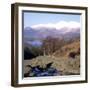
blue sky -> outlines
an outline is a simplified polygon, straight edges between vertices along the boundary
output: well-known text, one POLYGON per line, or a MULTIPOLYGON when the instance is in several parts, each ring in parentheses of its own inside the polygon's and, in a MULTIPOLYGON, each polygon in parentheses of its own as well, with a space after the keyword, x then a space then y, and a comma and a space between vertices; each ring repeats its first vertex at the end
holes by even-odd
POLYGON ((39 24, 43 24, 52 23, 56 23, 62 21, 73 21, 80 22, 80 15, 75 15, 77 14, 73 15, 75 14, 57 14, 53 13, 55 14, 51 13, 44 13, 30 12, 24 12, 24 28, 27 27, 28 27, 39 24))

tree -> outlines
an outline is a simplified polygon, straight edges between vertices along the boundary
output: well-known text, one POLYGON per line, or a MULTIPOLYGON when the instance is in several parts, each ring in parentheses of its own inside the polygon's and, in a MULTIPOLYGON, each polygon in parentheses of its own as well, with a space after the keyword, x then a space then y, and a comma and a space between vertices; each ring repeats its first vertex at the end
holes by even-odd
POLYGON ((62 39, 54 37, 49 36, 43 40, 42 48, 43 50, 43 54, 46 55, 51 55, 57 50, 61 48, 61 46, 63 46, 65 42, 64 43, 64 39, 62 39))

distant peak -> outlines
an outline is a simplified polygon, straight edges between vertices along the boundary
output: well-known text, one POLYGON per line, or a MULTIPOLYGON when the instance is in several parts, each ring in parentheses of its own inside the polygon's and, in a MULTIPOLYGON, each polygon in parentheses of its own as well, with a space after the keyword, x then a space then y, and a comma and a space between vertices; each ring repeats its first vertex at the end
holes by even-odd
POLYGON ((31 28, 37 29, 38 28, 54 28, 58 30, 62 30, 61 29, 66 27, 67 28, 80 28, 80 23, 79 22, 71 21, 59 21, 61 22, 53 23, 41 24, 39 24, 31 26, 31 28))

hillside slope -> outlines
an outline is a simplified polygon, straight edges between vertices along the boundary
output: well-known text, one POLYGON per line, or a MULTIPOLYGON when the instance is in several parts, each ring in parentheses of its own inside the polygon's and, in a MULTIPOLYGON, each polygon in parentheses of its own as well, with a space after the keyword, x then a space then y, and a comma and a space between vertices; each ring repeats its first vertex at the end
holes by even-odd
POLYGON ((46 66, 47 64, 52 63, 52 66, 51 67, 56 69, 56 70, 60 72, 60 73, 57 74, 60 75, 79 75, 80 73, 80 42, 78 41, 76 41, 72 43, 64 46, 59 50, 58 50, 54 53, 52 54, 54 55, 48 55, 50 56, 47 55, 43 56, 39 56, 30 60, 24 60, 24 74, 28 72, 28 71, 31 69, 25 66, 30 65, 32 65, 30 66, 35 67, 39 66, 41 68, 46 68, 46 66), (75 56, 76 57, 71 57, 68 55, 72 52, 74 52, 75 56), (79 52, 78 54, 76 53, 79 52))
POLYGON ((53 53, 53 56, 60 57, 67 57, 70 52, 77 52, 81 50, 79 50, 80 48, 80 41, 78 41, 80 40, 76 41, 70 44, 64 46, 60 49, 53 53))

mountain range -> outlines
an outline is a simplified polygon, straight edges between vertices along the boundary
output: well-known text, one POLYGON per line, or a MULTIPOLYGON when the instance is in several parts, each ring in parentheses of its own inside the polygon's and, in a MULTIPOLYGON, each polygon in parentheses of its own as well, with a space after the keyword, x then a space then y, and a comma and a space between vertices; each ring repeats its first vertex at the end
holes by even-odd
POLYGON ((80 28, 70 28, 64 27, 59 30, 58 30, 55 28, 49 28, 41 27, 37 28, 27 27, 24 29, 24 39, 27 40, 39 39, 43 39, 47 37, 48 36, 62 38, 62 37, 67 38, 73 38, 81 36, 80 35, 80 28))

